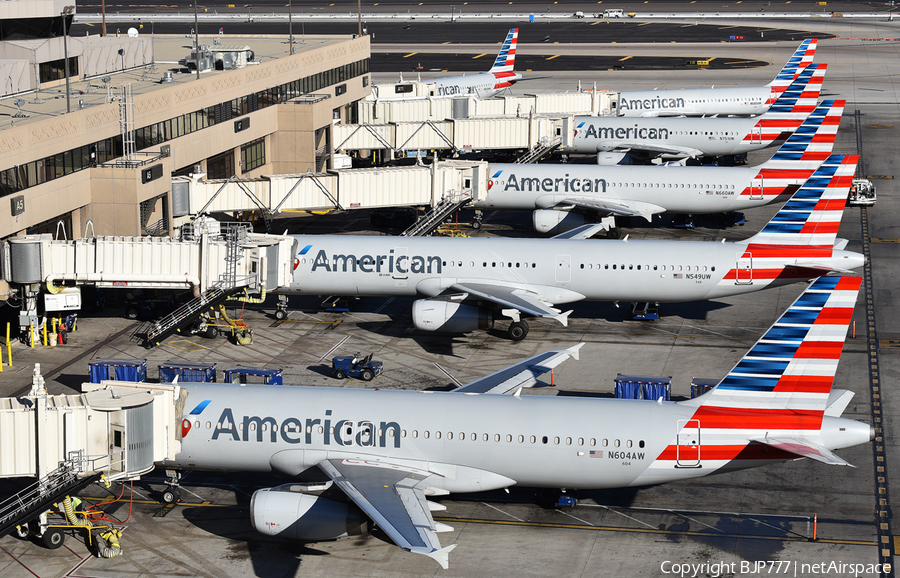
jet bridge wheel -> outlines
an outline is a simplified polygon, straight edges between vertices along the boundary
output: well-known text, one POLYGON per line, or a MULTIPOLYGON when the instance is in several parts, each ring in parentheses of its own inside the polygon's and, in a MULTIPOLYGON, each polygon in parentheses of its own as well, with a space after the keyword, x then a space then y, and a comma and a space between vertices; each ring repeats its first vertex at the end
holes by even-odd
POLYGON ((48 549, 58 549, 64 544, 66 537, 65 533, 63 532, 63 528, 55 527, 48 527, 44 532, 40 538, 42 544, 48 549))
POLYGON ((529 331, 529 327, 526 321, 519 321, 511 323, 508 329, 508 334, 511 340, 515 341, 519 341, 524 340, 527 335, 529 331))

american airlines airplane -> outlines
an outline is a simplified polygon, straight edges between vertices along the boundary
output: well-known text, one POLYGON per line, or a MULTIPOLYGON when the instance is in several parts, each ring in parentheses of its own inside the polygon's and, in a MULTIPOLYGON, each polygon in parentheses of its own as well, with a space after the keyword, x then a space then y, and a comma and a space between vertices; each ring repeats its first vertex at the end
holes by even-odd
POLYGON ((758 115, 765 112, 797 77, 802 69, 812 63, 817 45, 817 39, 805 39, 773 81, 766 86, 744 87, 734 87, 624 91, 619 92, 618 115, 629 117, 745 115, 758 115))
POLYGON ((611 239, 621 236, 615 225, 615 216, 642 217, 650 222, 653 215, 662 213, 700 214, 742 210, 789 198, 831 154, 844 106, 846 101, 824 101, 785 142, 771 159, 756 167, 701 167, 679 166, 543 164, 491 164, 486 196, 472 204, 474 209, 532 210, 535 231, 556 234, 585 224, 587 216, 600 215, 611 239))
POLYGON ((511 86, 522 79, 521 75, 515 72, 514 68, 518 29, 514 28, 510 30, 490 70, 485 73, 432 79, 436 86, 436 96, 474 95, 480 98, 488 98, 511 86))
POLYGON ((424 296, 413 303, 412 320, 418 330, 458 333, 491 328, 495 317, 510 317, 509 338, 523 340, 528 332, 527 317, 549 317, 565 325, 570 311, 563 312, 554 305, 579 301, 676 302, 712 299, 760 290, 770 286, 851 270, 865 264, 863 255, 843 250, 848 242, 835 239, 859 156, 836 155, 829 157, 758 234, 740 242, 627 240, 615 241, 587 241, 602 225, 586 225, 550 239, 403 237, 333 235, 296 235, 293 281, 284 293, 313 295, 424 296))
POLYGON ((823 277, 813 282, 712 391, 691 400, 678 402, 526 395, 520 393, 570 356, 577 358, 581 345, 542 354, 448 392, 183 383, 179 400, 184 408, 180 431, 181 450, 165 468, 281 473, 293 479, 287 484, 254 492, 249 512, 256 531, 296 542, 314 542, 367 533, 374 523, 401 549, 430 557, 446 569, 455 543, 443 548, 437 535, 454 529, 433 519, 432 512, 448 509, 430 498, 452 493, 489 491, 513 486, 592 489, 634 487, 696 478, 807 457, 831 465, 851 465, 833 451, 862 444, 875 438, 871 425, 841 417, 853 393, 831 389, 862 279, 857 277, 823 277))
POLYGON ((598 164, 618 164, 630 153, 651 157, 674 158, 733 155, 780 145, 816 107, 827 65, 823 64, 811 64, 802 71, 797 78, 764 114, 753 118, 730 118, 654 117, 650 118, 626 117, 576 116, 573 145, 559 149, 563 152, 591 154, 598 154, 598 164))

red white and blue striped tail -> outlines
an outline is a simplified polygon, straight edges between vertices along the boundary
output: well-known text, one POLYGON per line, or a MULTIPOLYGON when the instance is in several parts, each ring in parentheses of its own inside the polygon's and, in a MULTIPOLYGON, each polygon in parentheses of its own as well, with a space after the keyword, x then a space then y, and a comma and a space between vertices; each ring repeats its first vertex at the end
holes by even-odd
POLYGON ((858 155, 830 155, 758 234, 738 243, 747 244, 748 250, 754 249, 753 255, 777 257, 771 249, 783 248, 785 257, 791 252, 789 246, 811 246, 831 250, 834 245, 859 157, 858 155))
MULTIPOLYGON (((763 169, 807 169, 811 171, 816 168, 831 155, 845 105, 846 100, 826 100, 819 104, 800 126, 784 143, 770 159, 759 166, 763 169)), ((812 172, 803 175, 807 178, 812 172)), ((763 172, 762 177, 768 176, 763 172)))
POLYGON ((780 95, 765 113, 760 116, 760 122, 756 125, 764 128, 775 127, 795 128, 816 108, 827 68, 827 64, 819 63, 814 63, 802 70, 794 81, 780 95))
POLYGON ((707 428, 717 419, 724 421, 720 427, 741 429, 752 437, 755 429, 763 437, 788 434, 793 431, 820 429, 861 284, 861 277, 820 277, 799 297, 713 390, 694 400, 701 405, 692 419, 700 419, 707 428))
POLYGON ((785 64, 782 69, 773 81, 769 85, 774 92, 781 93, 795 80, 800 70, 810 65, 813 61, 817 46, 817 39, 807 39, 802 42, 798 48, 785 64))
POLYGON ((510 30, 492 67, 488 72, 497 73, 513 72, 515 59, 518 30, 518 27, 510 30))

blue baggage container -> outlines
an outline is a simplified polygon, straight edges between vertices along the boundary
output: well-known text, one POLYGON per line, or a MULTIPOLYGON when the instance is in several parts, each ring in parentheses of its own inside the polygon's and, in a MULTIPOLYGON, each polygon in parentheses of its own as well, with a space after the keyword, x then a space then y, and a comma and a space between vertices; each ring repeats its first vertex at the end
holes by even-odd
POLYGON ((641 399, 655 401, 661 398, 665 401, 669 401, 671 396, 671 377, 630 376, 628 375, 618 374, 615 381, 615 397, 622 399, 641 399))
POLYGON ((217 379, 216 368, 216 363, 208 363, 196 362, 184 363, 168 361, 159 366, 159 379, 160 383, 172 383, 177 375, 179 382, 198 382, 215 383, 217 379))
POLYGON ((137 382, 146 382, 146 359, 142 360, 136 359, 102 359, 97 358, 89 362, 89 378, 91 383, 99 383, 104 380, 111 380, 137 382))
POLYGON ((238 367, 225 370, 224 375, 224 383, 248 383, 246 377, 262 377, 262 383, 268 385, 283 385, 282 369, 266 369, 238 367))

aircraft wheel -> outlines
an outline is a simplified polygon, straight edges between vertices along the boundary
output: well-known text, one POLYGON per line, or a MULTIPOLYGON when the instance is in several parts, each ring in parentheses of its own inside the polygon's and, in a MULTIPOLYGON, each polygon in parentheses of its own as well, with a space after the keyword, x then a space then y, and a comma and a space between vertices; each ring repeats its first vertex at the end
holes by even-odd
POLYGON ((364 381, 371 381, 374 377, 374 372, 370 369, 363 369, 360 373, 360 378, 364 381))
POLYGON ((163 503, 170 504, 180 501, 180 489, 170 489, 165 490, 162 494, 163 503))
POLYGON ((58 549, 64 544, 66 537, 62 528, 54 527, 48 527, 41 537, 41 542, 47 549, 58 549))
POLYGON ((346 378, 346 375, 344 371, 340 370, 334 370, 333 374, 335 378, 340 379, 342 380, 346 378))
POLYGON ((514 341, 520 341, 524 339, 527 335, 529 331, 529 325, 524 321, 520 321, 518 322, 514 322, 509 326, 508 331, 509 337, 514 341))
POLYGON ((135 307, 128 307, 125 311, 125 318, 133 320, 138 318, 139 312, 137 308, 135 307))
POLYGON ((621 238, 621 229, 617 227, 613 228, 611 228, 607 233, 607 238, 612 239, 617 239, 621 238))
POLYGON ((276 310, 274 315, 277 320, 284 320, 287 316, 287 312, 283 310, 279 309, 277 310, 276 310))

